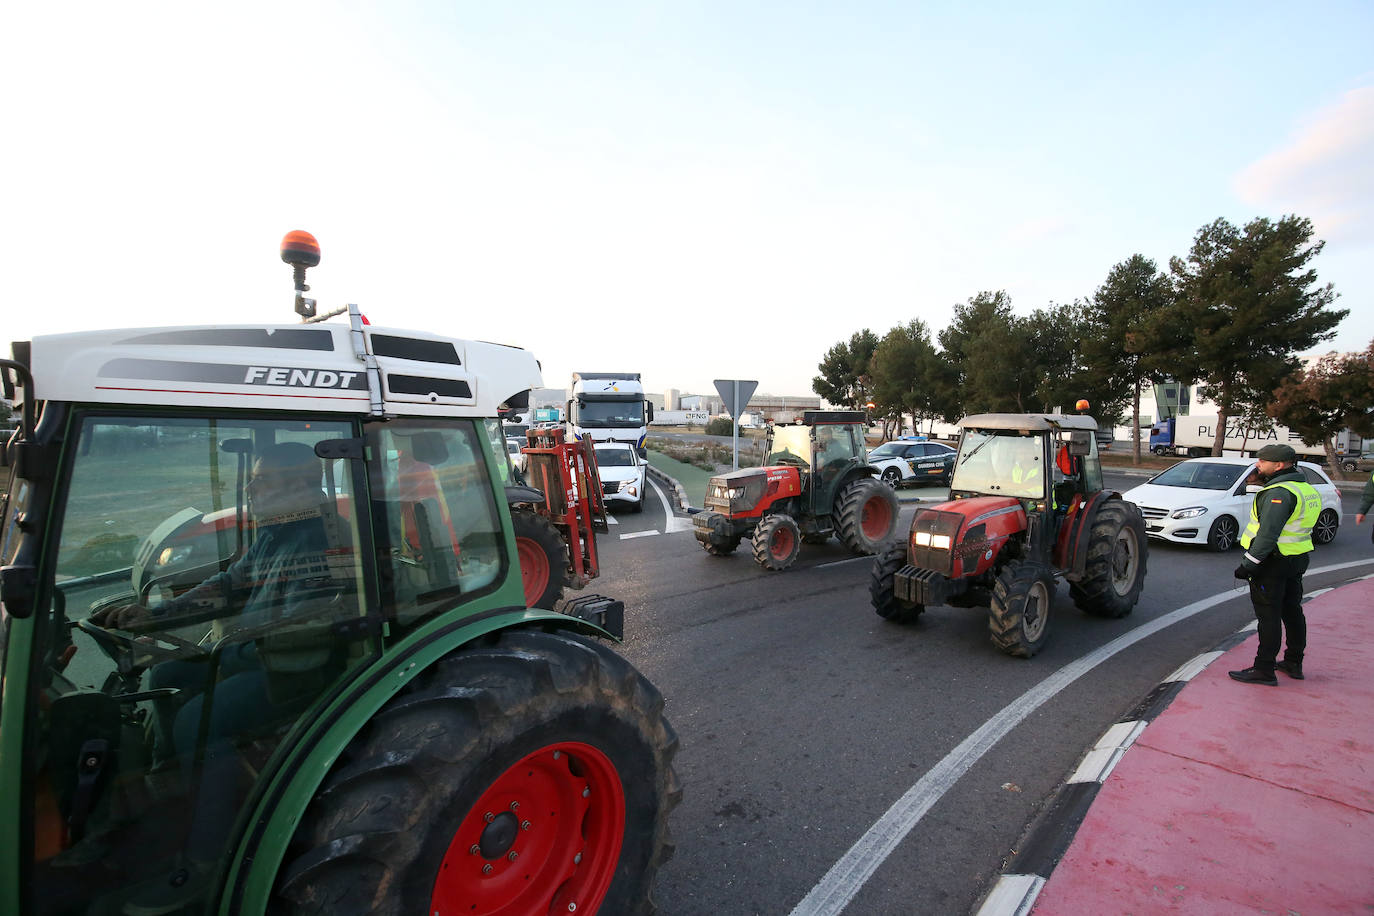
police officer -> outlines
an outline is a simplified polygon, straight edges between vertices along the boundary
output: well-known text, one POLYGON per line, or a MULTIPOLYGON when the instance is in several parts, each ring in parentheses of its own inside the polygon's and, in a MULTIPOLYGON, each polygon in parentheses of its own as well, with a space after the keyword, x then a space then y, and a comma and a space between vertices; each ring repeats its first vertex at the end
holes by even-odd
POLYGON ((1269 444, 1257 452, 1259 478, 1265 487, 1255 495, 1248 524, 1239 541, 1246 552, 1234 576, 1249 581, 1251 599, 1258 622, 1259 644, 1252 667, 1228 673, 1231 678, 1244 683, 1277 685, 1275 670, 1282 670, 1293 679, 1304 679, 1302 665, 1306 641, 1306 623, 1301 603, 1303 592, 1302 577, 1308 566, 1313 544, 1310 536, 1321 510, 1321 497, 1295 466, 1296 452, 1289 445, 1269 444), (1287 642, 1283 660, 1277 660, 1286 633, 1287 642))
MULTIPOLYGON (((1363 489, 1360 506, 1356 515, 1356 524, 1357 526, 1363 523, 1366 515, 1374 504, 1374 475, 1373 473, 1363 489)), ((1374 530, 1371 530, 1371 540, 1374 540, 1374 530)))

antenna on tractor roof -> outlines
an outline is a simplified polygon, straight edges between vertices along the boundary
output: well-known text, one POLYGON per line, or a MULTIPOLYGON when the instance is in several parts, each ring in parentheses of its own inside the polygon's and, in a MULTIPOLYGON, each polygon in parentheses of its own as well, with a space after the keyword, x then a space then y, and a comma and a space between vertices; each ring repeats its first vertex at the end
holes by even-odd
POLYGON ((313 235, 303 230, 294 230, 286 234, 281 243, 280 255, 283 261, 293 266, 296 293, 294 310, 305 320, 313 318, 316 312, 316 301, 302 295, 311 288, 305 283, 305 270, 320 263, 321 255, 318 243, 313 235))

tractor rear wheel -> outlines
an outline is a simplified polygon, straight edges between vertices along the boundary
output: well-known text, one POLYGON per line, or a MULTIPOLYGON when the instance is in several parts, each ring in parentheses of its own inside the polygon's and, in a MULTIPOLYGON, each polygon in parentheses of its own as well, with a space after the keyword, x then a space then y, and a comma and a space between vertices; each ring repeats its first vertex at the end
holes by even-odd
POLYGON ((855 553, 866 555, 876 554, 895 531, 899 510, 899 503, 893 490, 872 478, 862 478, 846 486, 837 499, 835 505, 836 528, 842 543, 855 553))
POLYGON ((795 521, 786 513, 772 513, 761 520, 754 532, 752 543, 755 560, 766 569, 780 571, 789 568, 796 561, 800 548, 801 538, 799 529, 795 521))
POLYGON ((989 611, 989 628, 992 641, 1000 650, 1010 655, 1027 658, 1032 657, 1043 646, 1047 633, 1050 610, 1055 589, 1055 583, 1051 571, 1040 563, 1020 562, 1008 565, 997 578, 991 599, 989 611))
POLYGON ((1093 521, 1086 548, 1087 552, 1084 577, 1070 586, 1070 593, 1076 605, 1087 614, 1106 618, 1120 618, 1130 613, 1137 602, 1144 583, 1147 563, 1147 541, 1143 518, 1135 506, 1117 498, 1111 498, 1100 504, 1093 521))
POLYGON ((511 514, 526 606, 550 609, 562 597, 568 560, 568 548, 558 531, 547 518, 527 510, 514 510, 511 514))
POLYGON ((294 914, 491 914, 551 912, 653 913, 650 890, 657 871, 673 852, 666 819, 682 795, 672 764, 678 738, 662 714, 663 696, 625 660, 600 643, 564 632, 507 631, 495 641, 458 650, 416 678, 365 724, 331 769, 297 830, 274 893, 283 912, 294 914))
POLYGON ((895 575, 907 562, 907 545, 901 540, 889 545, 875 558, 870 577, 870 596, 875 612, 882 618, 897 623, 913 622, 924 612, 924 605, 908 602, 895 597, 895 575))

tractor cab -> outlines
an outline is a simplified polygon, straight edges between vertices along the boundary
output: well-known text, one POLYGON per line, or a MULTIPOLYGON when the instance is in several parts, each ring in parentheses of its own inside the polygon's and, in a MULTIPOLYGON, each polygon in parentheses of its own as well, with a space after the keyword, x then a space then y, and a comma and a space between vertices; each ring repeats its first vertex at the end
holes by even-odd
POLYGON ((806 411, 800 424, 771 426, 765 442, 764 467, 779 466, 798 467, 801 471, 800 490, 808 496, 811 511, 827 514, 840 484, 852 478, 847 472, 865 463, 863 415, 854 411, 806 411))
POLYGON ((1078 502, 1103 489, 1101 466, 1094 435, 1098 425, 1091 417, 1047 415, 1014 415, 992 414, 966 418, 961 425, 962 433, 951 481, 951 499, 979 496, 1006 496, 1016 498, 1028 512, 1049 510, 1062 514, 1078 502))

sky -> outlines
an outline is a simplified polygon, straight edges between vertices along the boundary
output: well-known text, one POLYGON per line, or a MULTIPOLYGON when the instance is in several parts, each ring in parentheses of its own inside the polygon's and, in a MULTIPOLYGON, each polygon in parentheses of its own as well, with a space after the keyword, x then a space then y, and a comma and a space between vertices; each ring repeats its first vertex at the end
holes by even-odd
POLYGON ((864 327, 881 335, 915 318, 938 334, 959 304, 983 291, 1006 290, 1018 314, 1092 295, 1114 264, 1141 253, 1165 269, 1211 221, 1306 216, 1326 246, 1311 264, 1351 313, 1318 352, 1362 350, 1374 339, 1374 4, 1363 2, 950 3, 896 2, 368 2, 11 3, 0 18, 0 175, 0 341, 85 328, 294 322, 290 269, 278 259, 280 237, 297 228, 314 233, 324 254, 308 280, 322 310, 356 301, 373 324, 520 345, 540 358, 547 387, 565 387, 572 371, 641 371, 649 392, 712 393, 714 378, 758 380, 760 393, 807 396, 825 350, 864 327))

